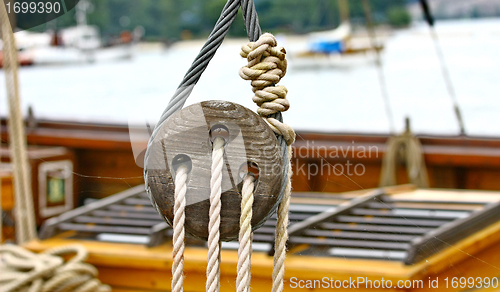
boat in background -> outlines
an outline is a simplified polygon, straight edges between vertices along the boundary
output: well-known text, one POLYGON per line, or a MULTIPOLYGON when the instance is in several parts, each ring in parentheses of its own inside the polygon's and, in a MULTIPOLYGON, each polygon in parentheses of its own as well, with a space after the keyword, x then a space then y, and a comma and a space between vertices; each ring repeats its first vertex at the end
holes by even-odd
MULTIPOLYGON (((33 65, 33 60, 30 55, 19 53, 18 56, 18 62, 19 66, 28 66, 33 65)), ((3 68, 3 53, 1 50, 1 43, 0 45, 0 68, 3 68)))
POLYGON ((334 67, 350 67, 377 62, 376 53, 383 49, 383 45, 371 39, 373 36, 354 36, 352 26, 350 20, 348 2, 345 0, 338 0, 341 21, 339 26, 332 30, 310 33, 308 36, 309 40, 305 49, 290 54, 290 64, 292 68, 300 69, 334 67))
POLYGON ((101 62, 128 59, 132 58, 135 40, 131 33, 127 32, 122 33, 119 43, 111 46, 103 46, 100 36, 99 29, 95 26, 83 25, 40 34, 27 34, 19 39, 19 47, 21 52, 30 57, 34 65, 53 65, 83 63, 101 62), (32 41, 31 37, 40 40, 45 39, 44 44, 40 41, 32 41))
POLYGON ((128 59, 132 59, 134 46, 144 33, 142 29, 138 27, 131 32, 127 31, 123 31, 119 36, 109 42, 105 43, 101 40, 101 35, 98 27, 93 25, 88 25, 86 15, 90 2, 86 1, 80 1, 76 7, 76 12, 77 26, 60 29, 55 28, 55 23, 53 24, 54 28, 42 33, 25 31, 18 31, 15 35, 19 58, 21 65, 57 65, 114 61, 128 59))
POLYGON ((325 54, 344 53, 348 44, 348 41, 352 33, 352 30, 350 22, 344 22, 339 25, 336 29, 324 32, 311 33, 309 37, 313 40, 310 45, 310 53, 315 54, 325 54))

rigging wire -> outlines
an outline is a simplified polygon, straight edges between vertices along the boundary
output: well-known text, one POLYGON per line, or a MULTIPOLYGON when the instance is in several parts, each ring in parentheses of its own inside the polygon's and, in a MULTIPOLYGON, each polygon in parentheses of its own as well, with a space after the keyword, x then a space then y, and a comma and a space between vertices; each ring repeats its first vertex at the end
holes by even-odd
POLYGON ((439 38, 434 25, 435 22, 431 12, 431 10, 427 0, 419 0, 426 20, 429 25, 430 34, 434 44, 435 50, 439 60, 442 73, 447 89, 449 95, 452 101, 455 114, 457 120, 461 135, 464 136, 466 135, 465 128, 461 111, 456 94, 455 88, 454 88, 449 71, 439 39, 439 38))
POLYGON ((395 133, 395 127, 394 116, 391 108, 387 86, 386 78, 384 73, 381 55, 380 50, 381 50, 376 39, 376 35, 372 18, 371 17, 371 12, 370 5, 368 0, 363 0, 362 3, 364 13, 367 24, 371 46, 376 54, 376 63, 380 89, 384 104, 386 114, 390 129, 390 133, 393 134, 395 133))

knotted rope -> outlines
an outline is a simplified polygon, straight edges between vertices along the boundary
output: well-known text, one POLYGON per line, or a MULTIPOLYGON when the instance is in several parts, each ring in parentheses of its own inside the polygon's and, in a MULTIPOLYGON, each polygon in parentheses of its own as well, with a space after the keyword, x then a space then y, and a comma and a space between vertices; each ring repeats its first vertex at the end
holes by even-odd
POLYGON ((222 180, 223 157, 225 140, 220 137, 216 137, 213 142, 211 177, 210 185, 211 187, 210 199, 209 222, 208 251, 207 279, 206 286, 206 291, 212 292, 219 291, 220 279, 220 220, 221 202, 222 180))
POLYGON ((52 249, 39 254, 35 254, 20 247, 12 245, 2 245, 0 248, 0 287, 2 292, 24 292, 22 291, 35 292, 70 291, 79 292, 104 292, 111 291, 110 287, 102 284, 96 278, 98 273, 96 268, 91 265, 84 263, 88 255, 87 251, 83 247, 78 245, 52 249), (72 258, 65 262, 61 256, 70 254, 76 254, 72 258))
POLYGON ((265 33, 259 38, 257 42, 250 42, 243 46, 240 55, 248 60, 248 64, 240 69, 239 73, 240 77, 246 80, 251 80, 252 89, 255 95, 252 100, 259 106, 257 112, 270 126, 277 135, 282 135, 289 146, 295 141, 295 133, 291 127, 271 116, 277 113, 286 111, 291 106, 286 98, 287 90, 284 86, 275 86, 286 73, 287 67, 287 62, 285 56, 286 52, 283 47, 278 47, 275 37, 269 33, 265 33))
MULTIPOLYGON (((261 31, 253 0, 228 0, 211 34, 192 64, 166 108, 162 114, 151 135, 145 155, 145 165, 148 165, 151 146, 160 130, 169 117, 181 109, 221 44, 237 14, 239 7, 241 6, 249 40, 255 42, 248 45, 248 57, 252 60, 248 69, 242 69, 241 73, 245 79, 251 80, 255 95, 254 100, 260 107, 258 112, 266 121, 276 134, 283 154, 284 163, 283 172, 283 181, 278 199, 281 203, 273 206, 271 213, 279 209, 276 238, 277 251, 275 255, 275 265, 273 275, 273 291, 279 291, 283 290, 284 260, 286 253, 286 243, 287 239, 286 228, 288 224, 288 210, 291 187, 290 181, 291 173, 290 159, 291 155, 290 145, 294 142, 295 134, 290 127, 282 123, 281 111, 287 110, 289 106, 286 96, 286 88, 279 86, 274 86, 286 72, 285 50, 276 46, 276 39, 268 34, 260 41, 261 31)), ((223 155, 223 146, 217 147, 214 140, 213 151, 209 223, 209 249, 207 271, 207 291, 217 291, 220 287, 220 244, 219 240, 221 183, 223 155)), ((243 256, 246 269, 247 277, 240 281, 249 287, 250 283, 250 270, 249 259, 250 251, 243 256)), ((146 190, 154 206, 157 206, 152 197, 148 181, 148 170, 145 166, 144 173, 146 184, 146 190)), ((244 236, 243 245, 246 249, 251 248, 251 236, 244 236)), ((248 218, 248 213, 242 214, 243 217, 248 218)))
POLYGON ((186 186, 188 170, 187 165, 180 165, 176 171, 175 178, 175 192, 174 196, 175 198, 174 211, 173 234, 173 252, 172 283, 172 292, 183 292, 183 282, 184 256, 185 242, 184 244, 185 232, 184 226, 185 220, 185 214, 186 198, 187 184, 186 186))
MULTIPOLYGON (((265 33, 255 42, 250 42, 242 47, 240 55, 248 60, 248 64, 240 69, 239 75, 246 80, 251 80, 252 89, 254 93, 253 101, 259 106, 258 113, 270 126, 277 135, 281 135, 287 144, 288 160, 291 156, 292 152, 291 145, 295 140, 295 133, 293 129, 272 116, 277 113, 286 111, 290 107, 289 102, 286 98, 287 90, 284 86, 275 86, 286 73, 287 68, 286 53, 285 49, 277 46, 277 42, 273 34, 265 33)), ((273 292, 283 291, 284 263, 286 256, 286 243, 288 239, 287 228, 289 219, 288 214, 291 190, 291 177, 292 173, 291 164, 287 160, 287 172, 286 185, 283 197, 278 209, 278 219, 276 229, 275 248, 273 274, 273 292)), ((248 276, 248 281, 240 284, 246 284, 246 289, 240 287, 238 282, 238 291, 249 291, 250 281, 250 253, 239 253, 239 257, 244 257, 243 262, 249 264, 238 270, 238 278, 241 273, 248 276)), ((252 245, 250 236, 241 238, 241 229, 245 227, 240 220, 240 250, 252 245)), ((251 205, 249 209, 242 201, 241 218, 252 218, 251 205)))

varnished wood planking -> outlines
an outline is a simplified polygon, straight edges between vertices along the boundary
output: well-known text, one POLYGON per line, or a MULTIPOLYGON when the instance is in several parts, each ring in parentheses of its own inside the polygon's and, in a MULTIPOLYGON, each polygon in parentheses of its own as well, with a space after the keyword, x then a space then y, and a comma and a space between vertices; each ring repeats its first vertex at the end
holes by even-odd
POLYGON ((142 289, 138 289, 123 287, 118 286, 114 286, 112 290, 114 292, 160 292, 171 291, 169 290, 160 290, 142 289))
MULTIPOLYGON (((51 147, 29 146, 27 155, 30 169, 31 183, 34 207, 37 225, 40 225, 48 217, 43 217, 41 212, 37 211, 40 209, 40 196, 47 194, 40 194, 39 175, 39 168, 42 163, 60 161, 70 161, 74 171, 77 166, 74 154, 70 149, 59 147, 51 147)), ((10 162, 10 151, 8 147, 0 147, 0 152, 3 162, 10 162)), ((78 199, 78 184, 72 184, 73 202, 73 209, 78 199)), ((11 193, 15 192, 12 187, 12 181, 6 180, 6 184, 5 187, 7 187, 6 194, 9 194, 9 188, 11 193)), ((11 200, 10 205, 6 203, 6 206, 12 208, 12 202, 11 200)), ((16 197, 12 194, 12 201, 16 197)))
MULTIPOLYGON (((445 280, 448 276, 448 284, 453 277, 483 277, 491 278, 500 276, 500 233, 499 222, 479 232, 474 236, 463 240, 456 245, 450 247, 436 256, 432 257, 424 264, 428 267, 412 277, 415 279, 422 279, 425 284, 424 288, 417 291, 436 291, 437 289, 429 287, 428 282, 429 276, 433 279, 439 279, 439 291, 463 291, 455 288, 449 285, 446 289, 445 280)), ((467 292, 467 289, 462 290, 467 292)))
POLYGON ((500 185, 500 168, 494 169, 475 168, 469 170, 468 175, 464 178, 466 186, 466 188, 476 189, 493 190, 497 190, 500 185))
POLYGON ((77 182, 81 187, 81 195, 86 197, 101 198, 123 191, 132 187, 143 183, 143 169, 136 165, 131 150, 103 150, 77 149, 76 154, 78 163, 78 167, 75 171, 76 173, 75 178, 77 182))
MULTIPOLYGON (((86 124, 71 122, 38 121, 38 126, 28 132, 28 143, 32 145, 64 146, 73 149, 78 157, 81 150, 98 154, 78 158, 78 162, 86 162, 95 166, 88 165, 89 171, 85 167, 74 171, 91 177, 78 177, 78 186, 86 196, 103 197, 137 184, 142 174, 142 169, 136 166, 132 152, 127 125, 86 124), (107 167, 107 160, 100 158, 109 156, 111 152, 121 153, 118 158, 127 163, 121 167, 107 167), (122 179, 125 177, 139 177, 139 179, 122 179), (104 171, 95 171, 101 166, 104 171), (92 176, 102 176, 97 179, 92 176)), ((500 139, 477 137, 429 136, 419 136, 422 144, 431 187, 500 190, 500 182, 497 178, 500 173, 500 139)), ((294 146, 297 151, 298 164, 313 163, 320 164, 323 156, 331 163, 345 162, 344 158, 329 159, 329 154, 321 147, 318 151, 318 146, 334 146, 346 148, 350 146, 376 146, 379 154, 366 158, 359 158, 354 149, 350 149, 346 152, 352 163, 363 163, 367 170, 365 175, 353 179, 359 186, 341 178, 334 178, 317 175, 308 180, 308 175, 295 174, 293 186, 295 191, 348 191, 357 188, 377 188, 380 171, 381 159, 384 152, 387 135, 335 133, 312 133, 299 131, 294 146), (303 152, 316 155, 306 157, 299 155, 303 152), (307 146, 307 140, 311 149, 300 149, 307 146), (312 149, 313 144, 316 150, 312 149)), ((8 140, 6 123, 2 119, 1 136, 4 141, 8 140)), ((398 172, 399 183, 405 183, 406 171, 403 169, 398 172)), ((145 134, 143 144, 147 143, 148 138, 145 134)))
POLYGON ((1 202, 0 206, 2 210, 0 217, 4 215, 2 227, 0 231, 2 236, 1 237, 0 244, 7 241, 15 241, 15 231, 13 226, 5 226, 5 219, 7 215, 2 212, 9 212, 9 214, 13 215, 14 207, 14 195, 12 181, 12 174, 10 170, 2 170, 0 173, 0 188, 1 186, 0 195, 1 202))
POLYGON ((12 178, 11 174, 2 175, 0 178, 1 180, 0 185, 1 183, 1 192, 0 190, 1 198, 1 208, 6 211, 8 211, 13 210, 14 206, 14 195, 13 191, 12 178))
MULTIPOLYGON (((362 172, 355 173, 354 171, 350 173, 346 171, 342 172, 328 172, 321 176, 318 183, 319 187, 315 190, 322 192, 346 192, 375 187, 378 186, 380 171, 380 167, 372 164, 364 164, 362 172)), ((300 191, 296 189, 294 184, 294 191, 300 191)))

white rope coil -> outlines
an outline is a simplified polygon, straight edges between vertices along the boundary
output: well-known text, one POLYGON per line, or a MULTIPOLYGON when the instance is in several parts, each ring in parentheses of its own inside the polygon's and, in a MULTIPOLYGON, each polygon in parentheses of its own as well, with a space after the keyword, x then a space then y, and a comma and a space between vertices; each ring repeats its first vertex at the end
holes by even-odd
POLYGON ((84 263, 88 255, 87 251, 81 246, 77 245, 51 249, 39 254, 36 254, 14 245, 0 245, 0 292, 60 292, 64 291, 85 292, 104 292, 111 291, 110 287, 102 284, 96 278, 98 273, 96 268, 91 265, 84 263), (61 256, 70 254, 76 254, 72 258, 65 262, 61 256))
POLYGON ((254 178, 252 174, 247 174, 243 181, 241 207, 239 239, 238 259, 237 274, 237 292, 250 292, 251 272, 252 235, 252 228, 251 224, 252 216, 252 209, 254 198, 254 178))
POLYGON ((172 279, 172 292, 183 292, 183 281, 184 277, 183 272, 184 267, 185 231, 184 225, 185 221, 185 214, 186 198, 187 184, 186 186, 188 170, 187 165, 180 165, 176 171, 175 178, 175 193, 174 198, 175 202, 174 207, 173 236, 173 256, 172 279))
POLYGON ((209 222, 208 251, 207 274, 206 291, 211 292, 215 292, 220 290, 220 221, 221 199, 222 173, 224 148, 225 140, 221 137, 216 137, 213 142, 211 177, 210 185, 211 187, 210 199, 209 222))

